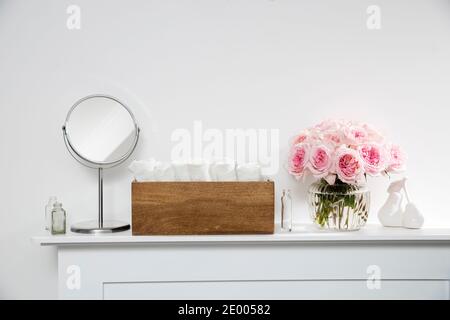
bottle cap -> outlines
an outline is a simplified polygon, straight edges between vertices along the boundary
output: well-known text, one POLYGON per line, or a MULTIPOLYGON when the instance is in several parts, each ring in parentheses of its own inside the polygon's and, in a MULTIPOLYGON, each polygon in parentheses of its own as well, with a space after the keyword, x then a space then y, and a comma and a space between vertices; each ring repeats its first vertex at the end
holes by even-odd
POLYGON ((55 202, 54 204, 54 208, 58 208, 62 207, 62 203, 59 202, 55 202))
POLYGON ((57 200, 58 199, 54 196, 51 196, 50 198, 49 196, 48 203, 50 206, 51 204, 56 202, 57 200))

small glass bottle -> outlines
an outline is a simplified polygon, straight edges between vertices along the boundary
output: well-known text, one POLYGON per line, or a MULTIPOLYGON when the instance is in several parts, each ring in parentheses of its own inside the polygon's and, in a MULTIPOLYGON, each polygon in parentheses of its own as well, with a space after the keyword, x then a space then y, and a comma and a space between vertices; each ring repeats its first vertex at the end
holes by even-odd
POLYGON ((57 198, 53 196, 49 198, 48 202, 45 207, 45 230, 51 230, 51 224, 52 222, 51 213, 53 209, 54 204, 57 202, 57 198))
POLYGON ((64 209, 62 208, 62 204, 58 202, 54 203, 53 209, 51 213, 51 234, 55 235, 58 234, 65 234, 66 232, 66 213, 64 209))
POLYGON ((289 188, 288 190, 283 190, 282 196, 281 199, 281 228, 290 232, 292 231, 293 224, 292 207, 292 200, 289 188))

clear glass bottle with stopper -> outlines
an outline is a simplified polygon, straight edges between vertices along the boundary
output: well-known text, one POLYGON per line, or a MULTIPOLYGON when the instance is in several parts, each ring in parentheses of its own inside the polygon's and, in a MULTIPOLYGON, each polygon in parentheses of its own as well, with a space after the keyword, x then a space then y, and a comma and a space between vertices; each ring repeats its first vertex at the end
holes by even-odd
POLYGON ((53 209, 54 204, 57 202, 57 198, 55 196, 51 196, 48 201, 48 202, 45 207, 45 230, 51 230, 51 224, 52 222, 51 213, 53 209))
POLYGON ((64 209, 62 208, 62 204, 58 202, 55 202, 51 214, 51 234, 55 235, 58 234, 65 234, 66 232, 66 213, 64 209))
POLYGON ((283 191, 281 199, 281 228, 284 230, 291 232, 293 227, 292 205, 292 200, 290 192, 290 190, 288 189, 283 191))

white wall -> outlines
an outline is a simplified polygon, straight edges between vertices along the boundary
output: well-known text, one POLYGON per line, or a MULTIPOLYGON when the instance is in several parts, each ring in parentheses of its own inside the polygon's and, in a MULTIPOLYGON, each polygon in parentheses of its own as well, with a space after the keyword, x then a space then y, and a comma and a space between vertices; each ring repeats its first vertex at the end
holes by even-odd
MULTIPOLYGON (((450 225, 450 213, 448 209, 448 170, 450 125, 448 120, 450 100, 450 2, 445 0, 400 1, 332 0, 310 1, 279 0, 103 1, 74 0, 34 1, 4 1, 0 2, 0 138, 1 142, 0 225, 0 298, 56 298, 56 250, 33 245, 29 238, 42 230, 45 203, 49 195, 58 195, 73 221, 92 217, 96 214, 96 175, 92 170, 82 167, 70 157, 63 144, 61 126, 71 104, 84 95, 101 92, 116 96, 132 106, 142 128, 143 137, 136 158, 153 156, 167 161, 172 145, 169 135, 177 128, 191 128, 197 118, 208 128, 279 128, 283 156, 288 138, 297 131, 330 116, 345 117, 369 121, 382 129, 408 151, 411 195, 426 215, 427 224, 450 225), (368 30, 366 26, 366 8, 373 3, 382 9, 382 30, 368 30), (69 31, 66 27, 66 9, 72 3, 81 7, 81 30, 69 31)), ((130 206, 130 177, 123 166, 106 172, 105 205, 109 216, 129 220, 130 206)), ((275 178, 278 194, 281 188, 292 187, 296 195, 296 208, 301 221, 308 219, 303 200, 305 187, 295 182, 281 169, 275 178)), ((385 196, 386 180, 372 180, 373 200, 372 221, 376 222, 376 210, 385 196)))

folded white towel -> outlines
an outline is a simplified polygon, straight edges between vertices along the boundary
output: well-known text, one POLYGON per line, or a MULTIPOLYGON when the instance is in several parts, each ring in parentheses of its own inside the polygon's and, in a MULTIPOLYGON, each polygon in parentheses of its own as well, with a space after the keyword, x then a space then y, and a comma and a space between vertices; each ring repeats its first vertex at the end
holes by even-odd
POLYGON ((178 181, 191 181, 189 172, 188 167, 186 163, 172 163, 172 166, 174 170, 175 174, 175 180, 178 181))
POLYGON ((153 158, 149 160, 136 160, 132 162, 128 168, 133 174, 134 177, 136 181, 154 181, 155 177, 154 176, 154 168, 156 164, 156 162, 153 158))
POLYGON ((238 181, 260 181, 262 180, 261 169, 260 165, 257 163, 245 163, 237 166, 237 175, 238 181))
POLYGON ((154 169, 154 177, 156 181, 174 181, 176 180, 175 175, 175 171, 172 165, 171 164, 158 162, 155 166, 154 169))
POLYGON ((209 172, 209 164, 204 162, 195 162, 187 164, 187 165, 191 181, 211 181, 210 175, 209 172))
POLYGON ((236 165, 234 162, 226 161, 219 161, 221 162, 216 162, 210 165, 210 175, 212 180, 215 181, 237 181, 236 169, 236 165))

